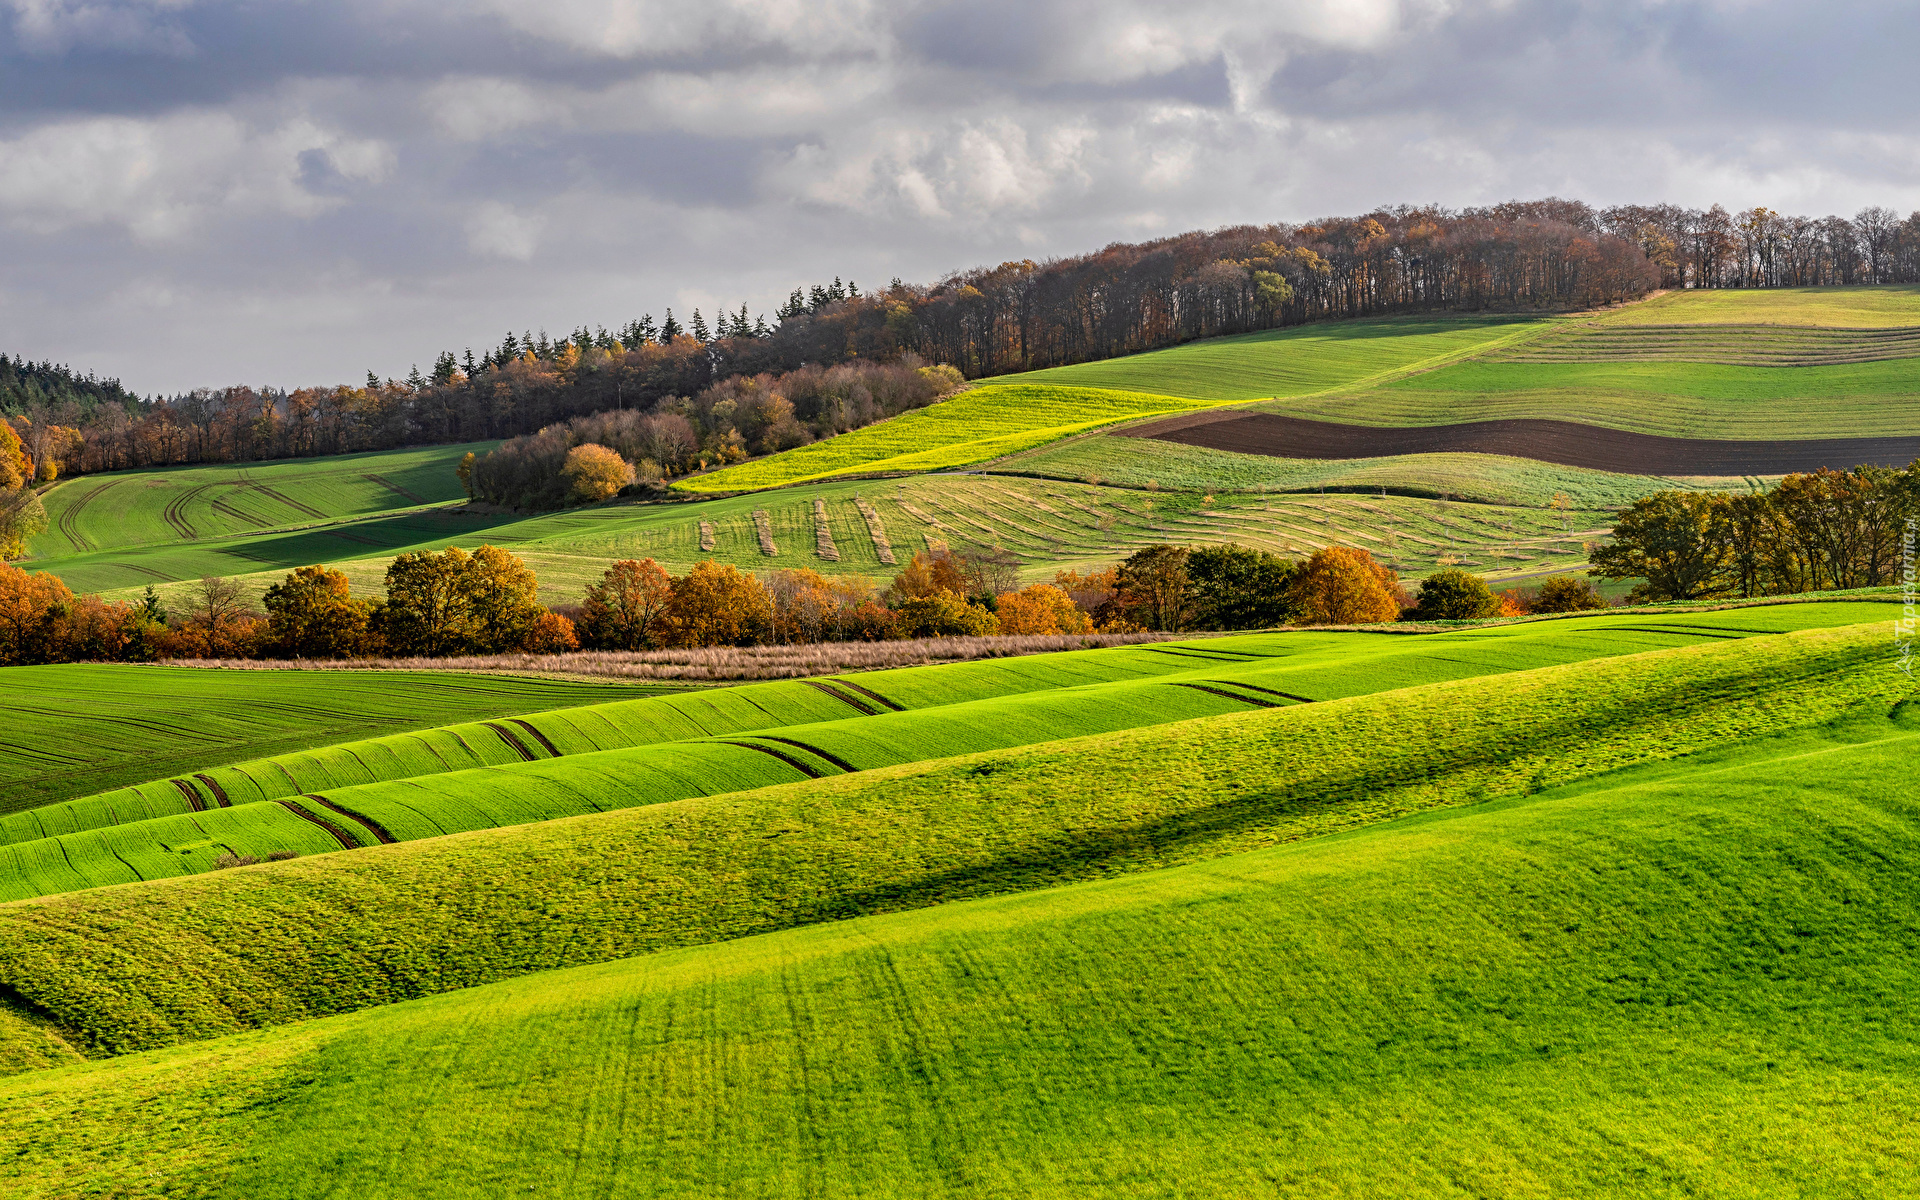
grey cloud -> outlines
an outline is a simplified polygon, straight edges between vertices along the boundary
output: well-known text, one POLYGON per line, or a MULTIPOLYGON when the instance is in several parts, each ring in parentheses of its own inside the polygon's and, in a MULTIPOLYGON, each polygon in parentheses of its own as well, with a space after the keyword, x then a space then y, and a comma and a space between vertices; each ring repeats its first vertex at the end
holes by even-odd
POLYGON ((1920 144, 1907 65, 1920 23, 1911 4, 1774 0, 1323 1, 1160 4, 1057 0, 866 4, 861 0, 718 0, 700 7, 641 0, 552 0, 536 19, 495 0, 356 0, 267 4, 214 0, 181 7, 89 0, 85 20, 31 28, 0 0, 0 336, 7 348, 119 374, 142 392, 238 379, 291 385, 399 373, 443 348, 496 342, 501 331, 723 305, 769 312, 793 286, 832 277, 928 279, 975 262, 1064 254, 1209 224, 1308 218, 1400 201, 1468 204, 1542 193, 1847 212, 1865 203, 1920 206, 1920 144))

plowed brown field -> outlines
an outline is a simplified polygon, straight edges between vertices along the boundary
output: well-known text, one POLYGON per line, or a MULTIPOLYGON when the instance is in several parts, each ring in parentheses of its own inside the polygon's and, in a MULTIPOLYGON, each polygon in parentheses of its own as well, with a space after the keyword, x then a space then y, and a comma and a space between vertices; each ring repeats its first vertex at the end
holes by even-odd
POLYGON ((1487 453, 1619 473, 1698 476, 1773 475, 1829 467, 1840 469, 1869 464, 1903 466, 1920 457, 1920 437, 1896 437, 1760 441, 1669 438, 1554 420, 1515 419, 1420 427, 1369 427, 1320 422, 1267 413, 1215 413, 1186 415, 1115 431, 1113 436, 1140 437, 1245 454, 1304 459, 1362 459, 1425 453, 1487 453))

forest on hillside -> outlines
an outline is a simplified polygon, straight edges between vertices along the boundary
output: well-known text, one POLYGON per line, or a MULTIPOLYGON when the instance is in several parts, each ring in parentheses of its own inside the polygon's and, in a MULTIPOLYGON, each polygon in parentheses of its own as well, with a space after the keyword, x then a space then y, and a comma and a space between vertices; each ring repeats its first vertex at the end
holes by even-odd
POLYGON ((610 410, 686 419, 696 442, 678 457, 684 463, 729 461, 744 446, 780 448, 842 431, 909 406, 874 392, 873 366, 939 364, 972 378, 1113 357, 1203 338, 1336 319, 1416 312, 1574 309, 1636 297, 1658 287, 1728 288, 1920 282, 1920 218, 1871 207, 1852 217, 1784 217, 1764 207, 1738 213, 1660 205, 1596 209, 1580 201, 1549 199, 1470 209, 1398 206, 1358 216, 1192 232, 1043 262, 1019 260, 954 273, 926 286, 895 281, 876 291, 841 282, 795 291, 771 324, 742 310, 682 325, 671 312, 557 337, 511 334, 485 353, 440 351, 406 378, 283 390, 237 385, 145 400, 67 370, 0 360, 38 391, 0 389, 0 399, 23 443, 66 474, 191 462, 248 461, 532 435, 554 424, 610 410), (786 378, 805 380, 819 404, 782 407, 786 378), (730 408, 727 388, 756 395, 730 408), (818 372, 849 366, 828 387, 818 372))

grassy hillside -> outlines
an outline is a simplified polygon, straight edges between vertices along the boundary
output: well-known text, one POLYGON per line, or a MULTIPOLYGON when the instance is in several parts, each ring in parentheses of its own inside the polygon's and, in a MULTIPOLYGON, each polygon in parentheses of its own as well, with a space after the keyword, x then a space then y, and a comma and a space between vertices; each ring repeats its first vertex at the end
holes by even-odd
POLYGON ((975 464, 1093 428, 1150 415, 1173 413, 1204 407, 1203 403, 1171 396, 1099 389, 1022 383, 990 385, 969 390, 939 404, 793 450, 677 482, 674 487, 691 492, 747 491, 856 473, 917 472, 975 464))
POLYGON ((1802 326, 1868 328, 1920 325, 1920 286, 1906 285, 1811 288, 1686 290, 1668 292, 1646 302, 1624 306, 1598 318, 1609 325, 1761 323, 1802 326))
MULTIPOLYGON (((1531 751, 1581 728, 1607 746, 1583 763, 1535 756, 1504 772, 1457 724, 1428 793, 1496 797, 1484 803, 1299 843, 1256 847, 1400 809, 1305 758, 1261 770, 1274 745, 1261 726, 1315 710, 1196 723, 1253 736, 1156 746, 1223 779, 1254 769, 1234 807, 1266 823, 1201 821, 1184 842, 1136 808, 1125 841, 1089 846, 1098 824, 1025 864, 1027 886, 1168 864, 1172 869, 731 940, 0 1083, 15 1195, 497 1196, 509 1189, 550 1195, 1886 1195, 1913 1152, 1914 939, 1906 880, 1920 866, 1920 816, 1902 784, 1918 731, 1907 711, 1854 710, 1851 720, 1770 742, 1728 748, 1720 739, 1767 708, 1749 693, 1713 716, 1685 705, 1682 686, 1649 697, 1678 721, 1634 721, 1629 707, 1593 708, 1576 678, 1602 687, 1645 682, 1646 664, 1687 658, 1688 673, 1780 642, 1662 654, 1550 673, 1527 699, 1444 684, 1437 696, 1492 703, 1487 738, 1531 751), (1623 754, 1709 753, 1594 778, 1623 754), (1559 700, 1581 710, 1544 737, 1536 731, 1559 700)), ((1122 746, 1093 743, 1092 758, 1055 760, 1063 795, 1033 787, 1037 763, 963 759, 943 775, 956 818, 990 785, 999 807, 1108 809, 1065 762, 1096 766, 1122 746)), ((267 869, 165 888, 191 903, 112 910, 145 929, 202 914, 185 966, 212 952, 228 912, 257 924, 267 869)), ((579 938, 578 891, 546 894, 518 947, 564 962, 579 938)), ((1788 671, 1803 720, 1843 701, 1865 673, 1788 671)), ((980 894, 981 870, 895 890, 879 908, 980 894)), ((415 847, 365 858, 360 887, 400 878, 390 870, 415 847)), ((842 838, 870 781, 835 781, 842 838)), ((173 973, 171 941, 138 944, 150 979, 173 973)), ((286 1004, 251 973, 215 995, 286 1004)), ((1437 749, 1419 735, 1425 708, 1397 728, 1411 737, 1402 771, 1437 749)), ((330 944, 322 974, 372 941, 343 923, 353 947, 330 944)), ((1196 790, 1148 763, 1145 791, 1196 790)), ((875 848, 897 869, 913 822, 875 848)), ((1378 734, 1385 705, 1343 701, 1378 734)), ((334 904, 343 880, 308 878, 311 895, 334 904)), ((770 890, 792 881, 770 869, 735 878, 770 890)), ((294 930, 319 923, 312 908, 293 911, 294 930)))
POLYGON ((0 991, 52 1019, 70 1044, 96 1053, 139 1049, 383 1003, 552 968, 828 920, 1162 866, 1329 832, 1465 799, 1520 793, 1834 717, 1861 704, 1890 705, 1912 689, 1887 658, 1881 625, 1684 648, 1143 729, 500 830, 492 830, 0 906, 0 991))
POLYGON ((1111 731, 1716 640, 1851 623, 1877 615, 1885 605, 1844 601, 1698 613, 1585 617, 1423 636, 1352 633, 1295 633, 867 673, 852 681, 782 682, 580 708, 387 737, 209 770, 0 818, 0 900, 206 872, 220 854, 317 853, 560 818, 1111 731))
POLYGON ((430 673, 354 676, 287 672, 220 672, 162 667, 70 664, 0 669, 0 714, 8 731, 0 736, 0 814, 184 771, 383 733, 668 690, 648 685, 430 673))
POLYGON ((1452 316, 1442 315, 1341 321, 1204 340, 1125 357, 1048 369, 995 379, 995 383, 1016 382, 1143 391, 1217 402, 1292 396, 1360 385, 1377 377, 1415 369, 1479 351, 1525 334, 1538 326, 1534 319, 1507 316, 1452 316))
POLYGON ((60 558, 128 547, 198 541, 263 530, 310 526, 465 499, 453 469, 467 451, 486 452, 494 442, 294 460, 165 468, 81 476, 58 483, 43 496, 50 528, 28 546, 35 559, 60 558))
MULTIPOLYGON (((399 549, 500 544, 525 559, 539 576, 543 601, 575 603, 615 558, 652 557, 676 573, 708 559, 755 570, 800 567, 885 581, 916 552, 941 545, 964 552, 1001 547, 1018 558, 1023 579, 1047 581, 1064 566, 1110 565, 1135 549, 1161 541, 1195 545, 1232 541, 1303 554, 1329 543, 1364 545, 1408 573, 1424 574, 1445 556, 1493 573, 1582 564, 1581 539, 1610 524, 1610 514, 1574 514, 1564 520, 1537 508, 1464 505, 1400 497, 1287 496, 1188 487, 1171 473, 1167 481, 1152 475, 1120 487, 1003 476, 927 476, 885 481, 841 481, 697 503, 621 503, 530 517, 500 516, 467 521, 439 512, 351 527, 416 525, 399 549), (835 559, 822 558, 817 549, 814 499, 823 503, 835 559), (775 554, 763 552, 754 514, 765 513, 775 554), (703 523, 714 549, 700 549, 703 523)), ((208 572, 240 577, 257 595, 295 566, 320 560, 343 570, 361 595, 379 592, 391 551, 372 555, 302 542, 297 554, 279 537, 202 544, 185 550, 163 547, 129 551, 81 569, 75 559, 46 566, 114 598, 137 598, 149 577, 128 568, 149 563, 181 571, 182 583, 157 585, 161 594, 184 603, 193 580, 208 572)))

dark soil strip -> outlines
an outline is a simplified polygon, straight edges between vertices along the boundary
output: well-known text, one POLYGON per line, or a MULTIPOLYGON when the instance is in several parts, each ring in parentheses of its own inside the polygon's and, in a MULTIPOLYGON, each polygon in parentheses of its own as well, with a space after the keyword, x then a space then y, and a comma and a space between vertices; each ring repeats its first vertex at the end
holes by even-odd
POLYGON ((425 504, 431 502, 426 499, 402 487, 379 475, 373 474, 364 474, 364 478, 416 504, 425 504))
POLYGON ((764 740, 778 742, 798 748, 814 755, 847 773, 855 773, 860 769, 838 756, 806 743, 790 738, 767 735, 757 735, 764 740))
POLYGON ((1286 706, 1252 697, 1239 695, 1222 689, 1195 683, 1180 682, 1173 685, 1200 691, 1224 698, 1265 708, 1285 707, 1286 706))
MULTIPOLYGON (((1688 627, 1616 627, 1608 627, 1608 631, 1652 632, 1666 634, 1688 634, 1702 637, 1731 640, 1741 640, 1741 635, 1728 633, 1711 633, 1698 631, 1688 627)), ((1581 631, 1584 632, 1601 632, 1600 628, 1581 631)))
POLYGON ((1230 687, 1259 692, 1264 694, 1277 696, 1301 703, 1314 703, 1310 698, 1235 681, 1216 681, 1211 682, 1230 687))
POLYGON ((205 811, 205 806, 204 800, 196 789, 190 783, 183 779, 176 778, 171 781, 187 798, 191 806, 192 811, 205 811))
POLYGON ((730 741, 719 743, 750 749, 776 758, 800 771, 809 778, 817 779, 823 777, 820 772, 804 762, 778 750, 768 747, 746 742, 730 741))
POLYGON ((514 736, 512 732, 502 725, 490 722, 485 722, 486 726, 494 731, 526 761, 537 761, 536 757, 526 745, 514 736))
POLYGON ((907 711, 903 706, 891 700, 864 686, 844 679, 835 678, 830 681, 839 686, 849 689, 874 700, 892 710, 898 712, 907 711))
POLYGON ((393 844, 399 841, 384 826, 372 818, 341 806, 318 794, 306 794, 301 798, 312 800, 339 814, 357 822, 365 827, 383 844, 393 844))
POLYGON ((865 715, 878 715, 879 710, 873 708, 852 696, 836 690, 825 683, 817 680, 802 680, 799 681, 824 693, 854 708, 865 715))
POLYGON ((287 800, 275 801, 295 815, 323 829, 337 840, 343 848, 350 849, 360 848, 358 843, 350 838, 345 832, 331 823, 287 800))
POLYGON ((561 757, 562 753, 549 739, 536 728, 526 721, 521 719, 509 719, 513 724, 521 726, 547 750, 555 758, 561 757))
POLYGON ((232 807, 231 801, 224 790, 216 781, 206 774, 196 774, 194 778, 205 784, 215 797, 221 807, 232 807))
POLYGON ((1215 662, 1235 663, 1246 661, 1245 659, 1227 656, 1233 652, 1221 653, 1204 653, 1187 650, 1176 650, 1149 646, 1144 648, 1152 652, 1175 656, 1215 662))
POLYGON ((1920 457, 1920 437, 1880 437, 1801 440, 1729 440, 1662 437, 1555 420, 1515 419, 1420 427, 1364 427, 1314 421, 1268 413, 1219 413, 1175 418, 1116 432, 1113 436, 1141 437, 1238 453, 1301 459, 1360 459, 1424 453, 1485 453, 1633 475, 1694 476, 1770 475, 1863 465, 1903 466, 1920 457))

